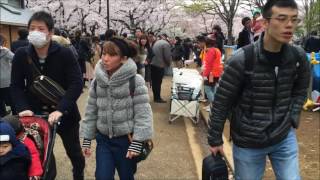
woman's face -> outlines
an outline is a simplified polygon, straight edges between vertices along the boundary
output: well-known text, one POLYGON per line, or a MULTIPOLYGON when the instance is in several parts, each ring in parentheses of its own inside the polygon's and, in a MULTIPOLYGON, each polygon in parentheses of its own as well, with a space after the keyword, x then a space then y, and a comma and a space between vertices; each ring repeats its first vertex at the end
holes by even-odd
POLYGON ((122 60, 120 56, 118 55, 114 55, 112 56, 106 53, 102 55, 102 60, 104 68, 108 71, 111 71, 112 72, 116 70, 121 66, 122 62, 122 60))
POLYGON ((141 43, 142 45, 146 45, 147 41, 146 39, 141 39, 141 43))

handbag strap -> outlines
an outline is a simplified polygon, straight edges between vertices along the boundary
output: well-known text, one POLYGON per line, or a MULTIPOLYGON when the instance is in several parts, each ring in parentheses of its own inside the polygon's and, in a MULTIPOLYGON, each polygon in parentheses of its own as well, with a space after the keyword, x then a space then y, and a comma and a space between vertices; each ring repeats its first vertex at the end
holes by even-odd
POLYGON ((36 77, 42 75, 39 69, 38 69, 30 56, 29 54, 27 57, 27 61, 29 65, 31 65, 33 72, 36 72, 32 74, 34 75, 32 76, 36 77))

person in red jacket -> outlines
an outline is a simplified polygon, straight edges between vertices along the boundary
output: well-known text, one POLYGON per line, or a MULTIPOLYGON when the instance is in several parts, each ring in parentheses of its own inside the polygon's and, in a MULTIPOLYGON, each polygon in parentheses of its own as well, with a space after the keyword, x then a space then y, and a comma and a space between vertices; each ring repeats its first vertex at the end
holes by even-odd
POLYGON ((28 172, 29 179, 35 180, 39 180, 43 173, 43 170, 40 157, 40 154, 36 146, 34 141, 26 135, 23 127, 20 121, 18 116, 15 116, 9 115, 5 117, 4 116, 3 120, 9 123, 15 131, 16 135, 16 138, 20 140, 20 142, 24 144, 27 148, 31 156, 31 163, 28 172))
MULTIPOLYGON (((221 62, 221 54, 220 50, 215 46, 217 46, 216 42, 216 38, 215 34, 209 34, 206 39, 206 51, 205 53, 206 55, 203 60, 203 69, 202 74, 205 80, 204 81, 204 89, 207 96, 209 103, 213 103, 214 99, 214 95, 216 90, 216 85, 221 75, 223 70, 223 66, 221 62)), ((204 108, 208 111, 211 107, 209 106, 208 106, 204 108)))

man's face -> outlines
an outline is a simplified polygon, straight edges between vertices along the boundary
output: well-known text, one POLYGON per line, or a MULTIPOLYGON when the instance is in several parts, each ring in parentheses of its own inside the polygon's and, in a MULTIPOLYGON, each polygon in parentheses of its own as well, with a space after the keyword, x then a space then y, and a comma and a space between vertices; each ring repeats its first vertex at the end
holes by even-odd
POLYGON ((272 7, 272 16, 267 18, 264 20, 265 32, 266 35, 271 37, 274 40, 280 43, 288 43, 292 40, 293 34, 297 26, 300 21, 298 18, 298 11, 297 9, 289 8, 282 8, 278 7, 274 6, 276 7, 272 7))
POLYGON ((142 36, 142 33, 140 29, 137 29, 135 32, 136 37, 139 38, 142 36))
POLYGON ((50 32, 46 24, 44 23, 46 22, 41 21, 37 21, 35 20, 31 22, 29 28, 29 32, 34 31, 38 31, 42 32, 46 34, 48 39, 51 39, 51 37, 53 34, 53 33, 51 30, 50 32))
POLYGON ((0 156, 4 156, 5 155, 12 150, 12 144, 8 142, 6 143, 0 143, 0 156))
POLYGON ((246 21, 245 26, 247 29, 251 29, 252 23, 252 22, 253 21, 250 20, 246 21))

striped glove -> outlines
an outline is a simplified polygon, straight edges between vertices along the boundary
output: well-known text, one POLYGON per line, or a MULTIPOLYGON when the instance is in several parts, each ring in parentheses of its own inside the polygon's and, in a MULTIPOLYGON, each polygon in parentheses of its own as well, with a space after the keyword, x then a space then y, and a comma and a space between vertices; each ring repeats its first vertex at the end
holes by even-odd
POLYGON ((128 149, 128 151, 130 151, 134 152, 138 154, 140 154, 142 150, 142 147, 143 143, 138 141, 133 140, 130 145, 128 149))
POLYGON ((82 145, 83 148, 91 148, 91 140, 88 139, 84 139, 82 145))

